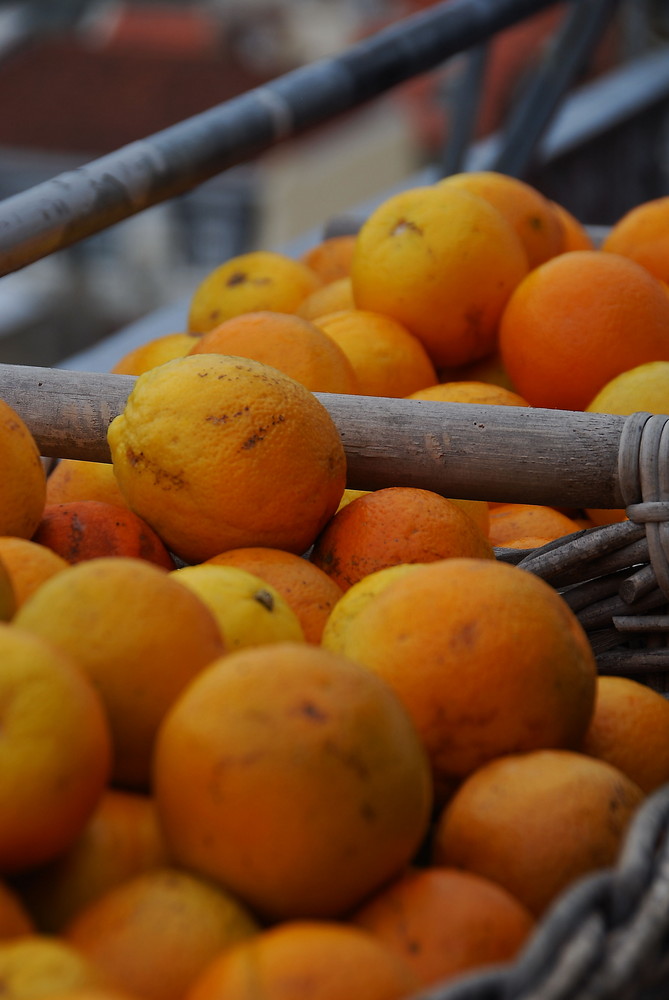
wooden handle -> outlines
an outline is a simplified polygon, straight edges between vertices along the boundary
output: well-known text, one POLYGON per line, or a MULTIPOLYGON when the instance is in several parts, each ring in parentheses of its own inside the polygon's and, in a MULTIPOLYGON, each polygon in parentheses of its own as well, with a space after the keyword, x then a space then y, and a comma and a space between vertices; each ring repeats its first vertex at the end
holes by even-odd
MULTIPOLYGON (((338 427, 347 456, 349 488, 374 489, 397 485, 422 487, 450 497, 564 506, 616 508, 623 506, 618 477, 618 455, 624 416, 523 407, 438 403, 376 397, 315 393, 338 427)), ((91 373, 16 365, 0 365, 0 396, 21 415, 45 457, 70 458, 110 462, 106 433, 110 421, 121 412, 136 379, 131 376, 91 373)))

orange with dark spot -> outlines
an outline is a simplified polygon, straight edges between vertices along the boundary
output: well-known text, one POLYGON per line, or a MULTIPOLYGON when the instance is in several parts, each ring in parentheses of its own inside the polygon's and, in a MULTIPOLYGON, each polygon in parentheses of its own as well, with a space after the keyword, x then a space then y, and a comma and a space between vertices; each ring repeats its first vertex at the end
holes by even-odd
POLYGON ((41 522, 31 540, 50 549, 71 564, 94 558, 106 556, 127 556, 143 559, 169 570, 175 569, 175 564, 167 548, 153 529, 141 518, 128 509, 101 501, 84 500, 55 504, 46 504, 41 522))

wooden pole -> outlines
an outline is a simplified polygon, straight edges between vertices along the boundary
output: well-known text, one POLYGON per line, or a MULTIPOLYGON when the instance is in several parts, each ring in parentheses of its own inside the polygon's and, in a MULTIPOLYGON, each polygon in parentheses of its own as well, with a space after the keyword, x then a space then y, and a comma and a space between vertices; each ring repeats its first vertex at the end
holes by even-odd
MULTIPOLYGON (((536 408, 426 402, 388 398, 316 393, 338 428, 347 455, 349 487, 369 490, 396 485, 422 487, 450 497, 580 507, 623 507, 618 478, 618 454, 624 416, 536 408)), ((17 365, 0 365, 0 397, 17 411, 31 431, 43 456, 110 462, 106 434, 109 423, 122 410, 136 380, 132 376, 92 373, 17 365)))

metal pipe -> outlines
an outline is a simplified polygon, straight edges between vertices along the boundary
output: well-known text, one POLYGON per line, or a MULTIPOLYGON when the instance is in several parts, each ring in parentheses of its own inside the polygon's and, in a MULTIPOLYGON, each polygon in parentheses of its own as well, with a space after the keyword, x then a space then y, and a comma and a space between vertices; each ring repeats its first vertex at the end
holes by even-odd
POLYGON ((346 49, 342 54, 306 65, 231 100, 9 198, 0 204, 0 275, 10 273, 108 227, 158 203, 182 194, 227 168, 250 159, 282 141, 360 105, 416 75, 427 72, 451 56, 479 44, 497 32, 557 2, 553 0, 450 0, 407 18, 346 49))

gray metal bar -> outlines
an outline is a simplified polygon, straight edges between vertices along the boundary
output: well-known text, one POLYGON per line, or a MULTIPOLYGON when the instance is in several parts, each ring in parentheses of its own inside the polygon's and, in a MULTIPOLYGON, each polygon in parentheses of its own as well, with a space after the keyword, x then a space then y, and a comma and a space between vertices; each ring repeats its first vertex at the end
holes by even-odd
POLYGON ((532 165, 537 145, 564 95, 583 68, 617 7, 619 0, 571 0, 572 6, 566 13, 552 49, 550 48, 504 127, 503 142, 491 169, 517 177, 523 177, 532 165))
POLYGON ((275 144, 364 103, 416 75, 428 71, 451 56, 480 43, 497 32, 557 2, 553 0, 451 0, 404 19, 333 57, 302 67, 238 97, 19 194, 0 203, 0 274, 7 274, 158 203, 183 193, 227 168, 250 159, 275 144))

